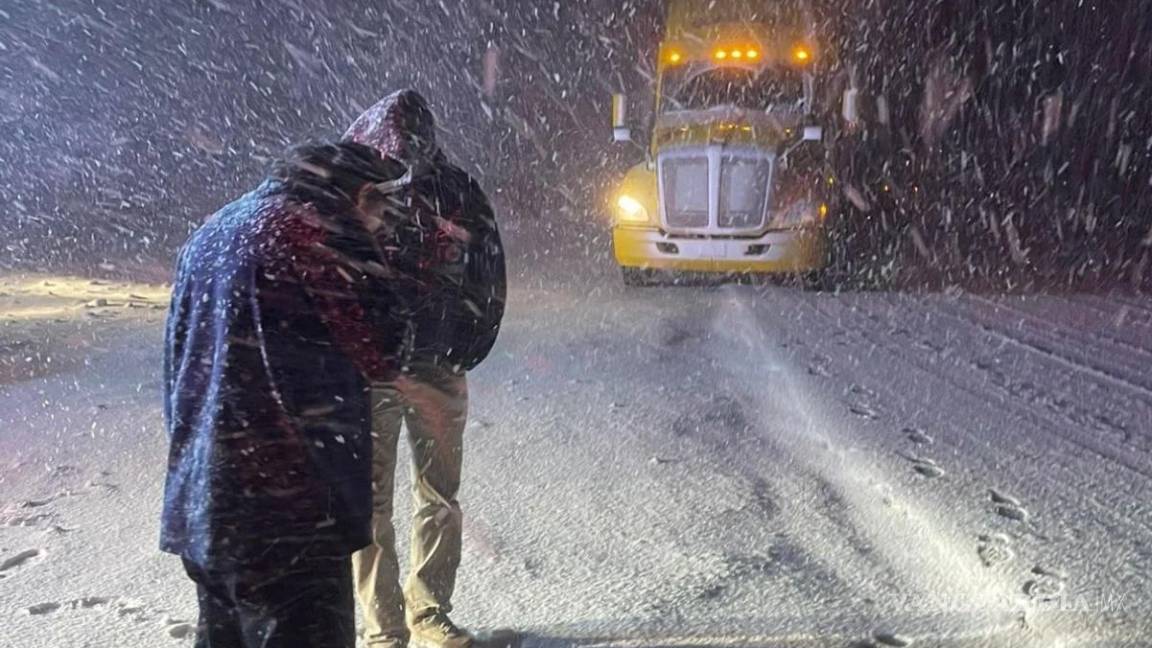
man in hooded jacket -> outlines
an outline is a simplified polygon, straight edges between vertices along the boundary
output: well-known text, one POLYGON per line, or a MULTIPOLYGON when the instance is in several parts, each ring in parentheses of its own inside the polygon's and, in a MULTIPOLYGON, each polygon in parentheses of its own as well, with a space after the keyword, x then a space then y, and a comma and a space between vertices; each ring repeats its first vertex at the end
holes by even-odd
POLYGON ((407 195, 411 227, 400 228, 387 244, 394 254, 391 261, 412 280, 404 297, 412 305, 411 338, 406 346, 405 365, 396 379, 376 384, 373 391, 374 479, 374 543, 353 556, 358 595, 366 615, 368 645, 401 647, 410 640, 425 646, 461 648, 472 644, 472 637, 448 618, 461 552, 462 515, 457 499, 461 475, 463 440, 468 401, 466 373, 486 358, 496 339, 504 311, 506 284, 503 249, 491 206, 477 182, 449 162, 437 145, 435 120, 423 96, 407 89, 388 96, 361 115, 344 135, 346 139, 372 147, 409 165, 411 177, 407 195), (412 527, 410 570, 405 587, 400 587, 392 515, 396 450, 402 423, 407 427, 413 458, 413 493, 415 512, 412 527))
POLYGON ((166 330, 164 358, 164 413, 170 444, 161 533, 161 550, 181 556, 188 575, 197 585, 200 614, 196 648, 355 648, 354 603, 350 555, 371 541, 371 455, 369 383, 390 379, 407 318, 372 230, 394 226, 406 213, 375 188, 401 178, 407 168, 366 146, 344 143, 300 148, 260 187, 219 210, 193 234, 180 253, 166 330))

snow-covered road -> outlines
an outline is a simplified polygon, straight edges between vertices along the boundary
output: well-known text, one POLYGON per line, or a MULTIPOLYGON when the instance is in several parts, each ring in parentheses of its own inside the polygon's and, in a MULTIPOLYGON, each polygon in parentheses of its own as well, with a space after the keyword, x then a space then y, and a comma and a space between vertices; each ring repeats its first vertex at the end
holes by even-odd
MULTIPOLYGON (((590 274, 582 285, 546 286, 530 281, 513 290, 508 322, 493 358, 473 374, 465 482, 466 544, 455 616, 472 627, 518 629, 528 645, 993 646, 1152 646, 1152 300, 1130 296, 997 297, 866 293, 819 295, 779 286, 703 286, 625 290, 611 277, 590 274)), ((0 646, 173 646, 187 640, 195 603, 177 561, 154 550, 164 452, 158 398, 159 314, 104 322, 104 337, 86 347, 87 363, 0 388, 0 646)))

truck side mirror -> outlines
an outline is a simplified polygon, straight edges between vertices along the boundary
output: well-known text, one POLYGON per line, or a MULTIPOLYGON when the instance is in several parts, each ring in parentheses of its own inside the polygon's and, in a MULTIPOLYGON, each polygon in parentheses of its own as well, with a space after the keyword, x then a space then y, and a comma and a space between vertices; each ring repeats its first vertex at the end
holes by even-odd
POLYGON ((802 141, 807 142, 819 142, 823 140, 823 130, 821 126, 806 126, 803 130, 802 141))
POLYGON ((614 142, 628 142, 632 141, 631 129, 627 126, 627 98, 625 94, 621 93, 617 93, 612 95, 612 116, 613 136, 614 142))
POLYGON ((841 110, 843 120, 853 128, 860 123, 859 91, 857 88, 851 87, 844 91, 842 99, 842 106, 841 110))

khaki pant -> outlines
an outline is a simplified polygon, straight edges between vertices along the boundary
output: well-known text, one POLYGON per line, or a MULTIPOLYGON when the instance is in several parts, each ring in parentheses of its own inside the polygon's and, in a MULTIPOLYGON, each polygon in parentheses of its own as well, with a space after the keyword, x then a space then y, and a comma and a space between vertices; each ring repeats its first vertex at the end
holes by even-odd
POLYGON ((373 415, 374 543, 353 555, 357 594, 366 616, 366 639, 369 646, 409 637, 406 619, 418 619, 431 613, 449 613, 461 553, 462 515, 456 499, 460 483, 464 430, 468 401, 466 376, 430 366, 417 366, 393 382, 373 387, 373 415), (414 506, 409 577, 401 590, 393 520, 393 494, 398 440, 402 423, 406 425, 413 457, 412 476, 414 506))

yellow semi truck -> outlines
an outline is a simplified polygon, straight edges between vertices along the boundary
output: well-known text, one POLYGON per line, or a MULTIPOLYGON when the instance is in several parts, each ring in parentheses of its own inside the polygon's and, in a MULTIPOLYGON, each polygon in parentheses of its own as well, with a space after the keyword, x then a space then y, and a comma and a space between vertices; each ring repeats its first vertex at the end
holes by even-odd
MULTIPOLYGON (((828 55, 808 27, 813 22, 799 3, 744 0, 669 0, 656 70, 655 95, 645 161, 630 169, 609 197, 614 255, 628 285, 647 283, 661 271, 740 273, 784 273, 814 278, 828 265, 828 217, 834 192, 825 157, 816 86, 828 55)), ((632 142, 626 95, 613 96, 613 128, 616 141, 632 142)))

